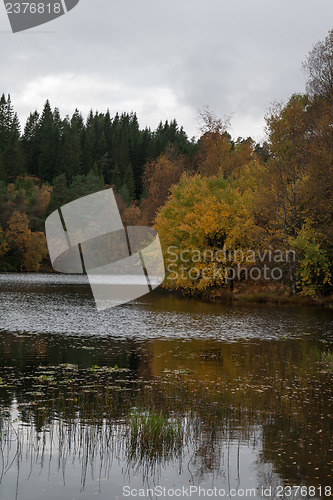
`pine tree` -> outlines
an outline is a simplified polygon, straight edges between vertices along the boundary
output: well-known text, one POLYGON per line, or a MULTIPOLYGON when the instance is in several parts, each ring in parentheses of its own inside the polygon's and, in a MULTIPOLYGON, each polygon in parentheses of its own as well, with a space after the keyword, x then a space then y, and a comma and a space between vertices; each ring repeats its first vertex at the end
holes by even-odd
POLYGON ((121 187, 122 184, 120 172, 118 165, 117 163, 112 173, 112 185, 115 186, 116 190, 119 191, 121 187))
POLYGON ((129 164, 126 169, 125 172, 123 180, 123 184, 127 187, 129 197, 131 201, 135 198, 135 182, 131 165, 129 164))
POLYGON ((26 122, 22 139, 22 145, 24 154, 25 162, 25 166, 27 173, 34 175, 38 175, 38 159, 40 151, 39 148, 39 121, 40 117, 38 112, 36 111, 32 113, 31 112, 26 122))
POLYGON ((79 132, 77 129, 77 125, 75 121, 70 123, 68 119, 64 119, 62 126, 62 135, 60 143, 60 147, 57 164, 57 173, 60 174, 65 173, 68 180, 70 180, 81 172, 81 146, 79 132))
POLYGON ((52 195, 50 203, 48 207, 47 214, 49 214, 56 210, 69 201, 69 197, 68 186, 66 176, 64 173, 55 178, 52 182, 52 189, 53 187, 52 195))
POLYGON ((5 167, 2 150, 1 149, 1 143, 0 146, 0 182, 3 181, 3 182, 7 181, 8 177, 7 171, 5 167))
POLYGON ((59 138, 59 124, 54 119, 54 115, 52 112, 49 101, 47 99, 39 122, 40 132, 40 153, 38 159, 38 169, 39 177, 43 180, 51 181, 56 172, 56 167, 58 152, 59 138))
POLYGON ((130 195, 129 191, 126 185, 124 184, 119 191, 119 194, 123 202, 128 206, 131 204, 132 200, 130 196, 130 195))
POLYGON ((4 93, 0 100, 0 140, 1 158, 2 166, 1 168, 2 174, 0 174, 4 179, 8 176, 14 178, 18 175, 21 175, 24 171, 24 160, 20 140, 20 126, 17 114, 14 111, 11 101, 10 95, 8 95, 6 100, 4 93))

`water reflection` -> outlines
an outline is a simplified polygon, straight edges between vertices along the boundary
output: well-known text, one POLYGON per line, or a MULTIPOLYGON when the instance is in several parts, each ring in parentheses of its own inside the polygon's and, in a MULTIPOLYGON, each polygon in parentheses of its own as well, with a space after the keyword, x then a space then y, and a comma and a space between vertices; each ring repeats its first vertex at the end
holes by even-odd
POLYGON ((101 498, 123 498, 123 485, 139 488, 145 485, 218 487, 230 495, 231 490, 254 488, 259 499, 263 487, 282 485, 332 486, 333 464, 333 416, 332 365, 323 362, 321 354, 331 348, 333 311, 266 306, 231 306, 182 300, 162 295, 148 296, 132 304, 97 314, 88 290, 81 277, 66 277, 55 284, 52 277, 36 276, 0 276, 1 320, 0 363, 1 429, 1 486, 4 498, 46 498, 90 498, 94 494, 100 494, 101 498))

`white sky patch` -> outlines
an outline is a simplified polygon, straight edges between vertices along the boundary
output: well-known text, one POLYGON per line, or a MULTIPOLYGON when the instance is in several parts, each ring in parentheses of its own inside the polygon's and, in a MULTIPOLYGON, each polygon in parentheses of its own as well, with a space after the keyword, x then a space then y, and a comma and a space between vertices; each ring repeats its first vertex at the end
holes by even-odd
POLYGON ((86 114, 90 109, 89 100, 93 89, 98 96, 104 96, 100 103, 103 107, 99 111, 106 111, 105 106, 105 94, 116 95, 122 90, 121 82, 100 80, 89 76, 72 74, 54 75, 46 76, 37 81, 35 80, 30 81, 16 96, 15 103, 17 107, 26 108, 25 114, 36 109, 41 113, 44 104, 48 98, 52 107, 59 107, 62 117, 67 114, 71 115, 75 110, 77 101, 86 102, 84 107, 79 110, 86 114))
POLYGON ((156 128, 161 120, 173 120, 178 114, 180 127, 184 122, 191 128, 191 122, 188 118, 188 110, 180 105, 172 89, 164 87, 159 88, 154 86, 142 89, 139 96, 135 87, 124 87, 121 81, 111 79, 95 78, 85 75, 77 75, 73 73, 53 76, 47 76, 37 81, 33 80, 20 91, 11 96, 15 103, 15 107, 23 110, 25 118, 21 120, 22 130, 29 112, 37 109, 41 114, 44 102, 49 98, 52 108, 58 107, 63 118, 67 115, 71 116, 75 110, 79 88, 81 106, 78 107, 85 119, 90 110, 104 112, 109 109, 112 116, 117 112, 136 112, 142 128, 146 127, 156 128), (95 96, 94 106, 90 106, 92 88, 95 96))
POLYGON ((266 139, 264 130, 265 124, 264 118, 257 120, 254 116, 242 114, 241 116, 234 114, 231 118, 231 126, 229 132, 235 140, 239 137, 248 138, 248 131, 251 130, 251 138, 257 142, 262 143, 266 139))

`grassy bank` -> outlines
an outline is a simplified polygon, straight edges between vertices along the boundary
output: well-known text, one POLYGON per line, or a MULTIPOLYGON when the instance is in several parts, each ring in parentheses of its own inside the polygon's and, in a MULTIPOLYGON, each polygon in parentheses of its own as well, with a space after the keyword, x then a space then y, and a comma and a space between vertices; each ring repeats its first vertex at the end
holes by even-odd
POLYGON ((243 303, 263 304, 265 303, 270 304, 291 305, 333 308, 333 295, 321 296, 314 297, 300 293, 292 294, 289 288, 278 285, 276 286, 266 286, 260 285, 256 286, 244 285, 239 286, 232 291, 230 287, 220 288, 210 288, 206 290, 194 293, 189 296, 188 291, 178 290, 170 292, 162 288, 159 289, 164 293, 176 295, 183 297, 211 301, 220 301, 226 303, 238 302, 243 303))

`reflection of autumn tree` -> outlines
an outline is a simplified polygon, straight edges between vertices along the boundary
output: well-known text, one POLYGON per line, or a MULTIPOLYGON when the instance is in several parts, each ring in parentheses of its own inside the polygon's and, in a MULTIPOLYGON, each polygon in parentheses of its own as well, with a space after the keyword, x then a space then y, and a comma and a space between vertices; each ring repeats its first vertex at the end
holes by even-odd
POLYGON ((226 402, 237 411, 236 415, 228 413, 228 432, 235 437, 242 428, 242 439, 246 438, 246 431, 257 425, 262 426, 263 448, 261 458, 263 462, 273 463, 275 471, 284 478, 292 478, 297 485, 297 479, 302 478, 305 484, 329 484, 332 471, 332 450, 328 443, 332 443, 332 421, 333 401, 331 393, 331 373, 316 363, 317 356, 313 349, 313 338, 299 344, 299 340, 277 341, 268 340, 258 341, 240 340, 232 343, 197 339, 187 343, 177 339, 171 345, 169 340, 157 340, 150 344, 152 369, 152 374, 156 377, 166 372, 172 374, 182 370, 184 379, 190 382, 194 398, 199 386, 205 387, 206 396, 218 401, 222 410, 226 402))
MULTIPOLYGON (((101 341, 96 347, 98 366, 80 369, 74 364, 56 366, 62 360, 63 346, 45 346, 50 372, 36 360, 28 363, 26 353, 37 352, 41 337, 34 339, 23 337, 18 339, 9 337, 1 348, 2 358, 13 359, 14 350, 20 353, 18 368, 4 369, 6 382, 21 380, 17 387, 9 387, 4 405, 11 406, 13 394, 20 405, 20 418, 35 425, 36 429, 50 435, 50 427, 60 421, 63 427, 55 427, 64 437, 62 450, 67 459, 74 448, 66 448, 76 427, 80 432, 80 423, 98 429, 98 442, 106 445, 105 452, 111 451, 114 441, 110 439, 114 421, 125 423, 134 408, 186 422, 189 438, 194 445, 191 460, 193 475, 198 478, 208 473, 228 472, 230 463, 226 461, 230 443, 253 444, 253 448, 261 451, 258 460, 269 467, 256 466, 261 484, 266 485, 271 476, 267 474, 270 464, 281 478, 288 478, 290 484, 329 484, 332 467, 332 422, 331 375, 317 365, 313 345, 313 338, 305 338, 300 346, 299 339, 241 339, 233 342, 199 338, 184 342, 184 338, 147 340, 147 342, 129 343, 114 351, 113 362, 106 367, 100 361, 111 359, 105 353, 106 343, 101 341), (135 349, 137 356, 134 372, 111 367, 115 360, 128 367, 128 353, 135 349), (35 405, 27 405, 30 395, 37 389, 35 405), (107 423, 110 434, 102 432, 103 422, 107 423), (27 370, 21 371, 26 364, 27 370)), ((85 366, 91 366, 91 354, 78 349, 71 361, 80 361, 85 366)), ((128 435, 128 427, 123 429, 118 444, 128 435)), ((65 344, 72 345, 73 339, 67 339, 65 344)), ((154 457, 164 457, 154 451, 154 457)), ((91 456, 107 456, 103 453, 91 456)), ((31 447, 35 454, 38 448, 31 447)))
POLYGON ((8 222, 8 228, 6 232, 6 239, 11 250, 17 255, 21 262, 22 268, 27 271, 38 271, 42 260, 47 253, 45 235, 41 232, 32 232, 29 227, 29 221, 27 215, 15 211, 12 215, 8 222))

